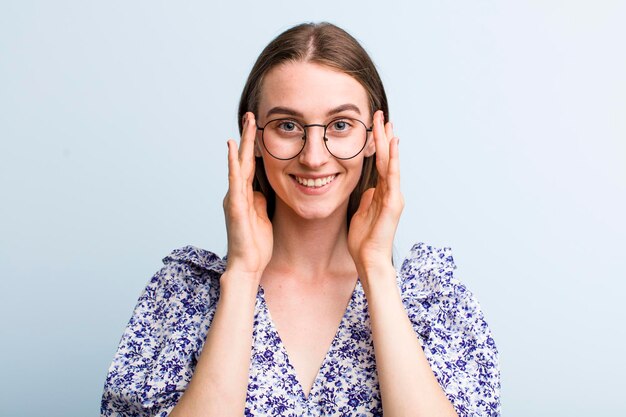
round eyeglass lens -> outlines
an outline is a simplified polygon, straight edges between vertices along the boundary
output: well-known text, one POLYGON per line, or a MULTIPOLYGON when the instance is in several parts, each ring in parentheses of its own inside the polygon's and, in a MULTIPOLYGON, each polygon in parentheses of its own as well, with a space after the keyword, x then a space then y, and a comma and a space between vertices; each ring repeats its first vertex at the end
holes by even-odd
POLYGON ((325 143, 327 148, 332 155, 340 159, 349 159, 354 157, 361 152, 365 145, 367 138, 367 128, 361 121, 349 118, 342 118, 334 120, 328 124, 326 128, 325 143))
MULTIPOLYGON (((316 125, 310 125, 304 126, 297 122, 289 119, 277 119, 267 123, 262 132, 262 140, 267 152, 277 159, 291 159, 298 155, 304 147, 307 137, 311 135, 315 138, 315 133, 307 133, 306 130, 315 127, 319 129, 323 127, 316 125)), ((368 131, 365 125, 359 120, 350 118, 338 118, 326 125, 324 141, 327 149, 334 157, 341 159, 350 159, 359 154, 365 146, 368 131)))
POLYGON ((262 134, 262 141, 269 154, 278 159, 291 159, 300 153, 305 143, 305 129, 298 123, 294 121, 286 119, 280 119, 268 122, 264 128, 262 134))

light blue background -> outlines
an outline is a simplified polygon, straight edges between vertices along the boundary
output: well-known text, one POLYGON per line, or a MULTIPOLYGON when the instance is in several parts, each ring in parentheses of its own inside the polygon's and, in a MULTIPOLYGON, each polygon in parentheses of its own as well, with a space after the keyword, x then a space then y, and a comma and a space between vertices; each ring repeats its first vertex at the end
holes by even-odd
POLYGON ((0 6, 0 283, 1 345, 0 416, 97 416, 103 379, 140 291, 171 249, 190 243, 223 254, 226 246, 221 201, 226 188, 226 139, 236 136, 236 105, 248 71, 259 52, 278 33, 298 22, 329 20, 347 29, 364 44, 378 65, 390 98, 392 118, 399 136, 406 209, 396 238, 399 258, 417 241, 453 247, 459 276, 479 298, 501 353, 504 416, 608 416, 623 411, 625 318, 626 106, 625 2, 612 1, 498 1, 344 2, 340 1, 220 3, 205 1, 1 1, 0 6))

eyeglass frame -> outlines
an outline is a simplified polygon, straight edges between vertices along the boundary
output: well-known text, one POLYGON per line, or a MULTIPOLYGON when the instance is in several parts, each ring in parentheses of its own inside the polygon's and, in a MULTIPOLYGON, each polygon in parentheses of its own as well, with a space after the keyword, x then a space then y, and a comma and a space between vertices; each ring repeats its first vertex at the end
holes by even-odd
POLYGON ((361 120, 351 117, 340 117, 330 121, 330 122, 325 125, 321 124, 302 124, 292 119, 286 118, 279 118, 273 119, 265 123, 263 127, 257 127, 257 131, 261 131, 261 141, 268 154, 274 158, 280 160, 290 160, 295 158, 300 155, 306 146, 307 136, 307 127, 323 127, 324 129, 323 138, 325 147, 330 154, 330 155, 339 160, 347 160, 352 159, 359 155, 366 147, 368 138, 368 133, 373 131, 373 124, 369 129, 361 120), (302 138, 301 138, 304 142, 300 150, 294 156, 287 158, 281 158, 277 157, 271 153, 265 143, 264 132, 266 126, 273 122, 279 121, 280 120, 290 121, 299 125, 303 128, 304 134, 302 138), (366 131, 364 144, 357 153, 350 157, 338 157, 330 150, 327 144, 329 140, 326 136, 327 127, 333 123, 343 119, 348 119, 356 121, 362 124, 366 131))

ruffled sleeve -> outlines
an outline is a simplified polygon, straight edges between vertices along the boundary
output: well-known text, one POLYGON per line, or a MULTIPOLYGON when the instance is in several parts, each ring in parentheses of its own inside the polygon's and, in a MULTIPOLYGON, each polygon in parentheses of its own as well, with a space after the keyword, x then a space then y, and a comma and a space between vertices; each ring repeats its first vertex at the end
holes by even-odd
POLYGON ((403 302, 415 330, 421 339, 425 354, 437 379, 460 417, 471 416, 500 416, 500 378, 497 349, 490 330, 486 322, 477 299, 454 275, 455 265, 450 248, 436 248, 420 243, 415 245, 401 267, 399 275, 399 281, 403 302))
POLYGON ((189 246, 174 251, 163 260, 165 266, 152 277, 139 299, 129 322, 123 334, 106 379, 101 405, 101 416, 143 417, 148 416, 166 417, 182 395, 192 376, 198 356, 214 314, 219 295, 219 279, 225 268, 224 261, 211 252, 189 246))

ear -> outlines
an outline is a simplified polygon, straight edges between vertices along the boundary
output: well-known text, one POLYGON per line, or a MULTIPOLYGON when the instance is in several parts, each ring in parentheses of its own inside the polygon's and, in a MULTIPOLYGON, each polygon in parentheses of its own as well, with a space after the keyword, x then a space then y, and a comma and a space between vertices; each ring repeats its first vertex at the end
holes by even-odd
POLYGON ((374 138, 373 137, 373 133, 372 133, 370 138, 364 149, 364 156, 367 157, 374 155, 375 151, 376 151, 374 138))

